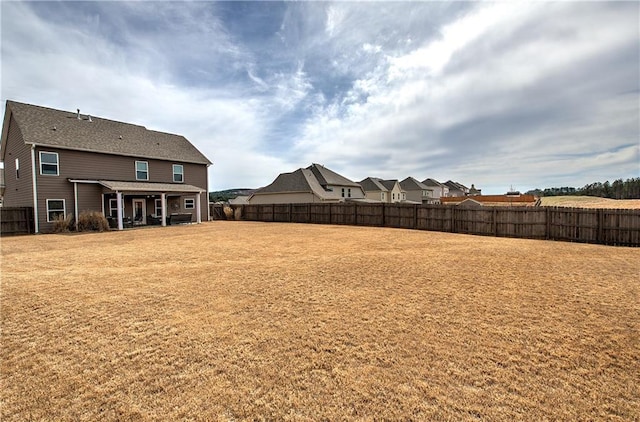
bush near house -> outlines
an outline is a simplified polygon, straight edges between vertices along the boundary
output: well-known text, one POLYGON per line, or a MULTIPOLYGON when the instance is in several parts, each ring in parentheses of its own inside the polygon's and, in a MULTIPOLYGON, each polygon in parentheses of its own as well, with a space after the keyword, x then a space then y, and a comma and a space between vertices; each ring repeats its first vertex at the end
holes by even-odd
POLYGON ((78 225, 77 227, 78 231, 94 231, 101 232, 110 230, 108 221, 105 217, 101 212, 93 211, 84 211, 80 213, 78 220, 78 225))

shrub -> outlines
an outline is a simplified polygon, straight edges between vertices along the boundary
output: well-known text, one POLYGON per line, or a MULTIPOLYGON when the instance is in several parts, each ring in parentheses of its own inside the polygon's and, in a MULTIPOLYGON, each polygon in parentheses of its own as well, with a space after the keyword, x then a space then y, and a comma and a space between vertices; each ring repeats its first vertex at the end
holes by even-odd
POLYGON ((84 211, 79 215, 78 222, 78 231, 96 231, 101 232, 109 230, 109 226, 108 221, 105 217, 101 212, 93 211, 84 211))
POLYGON ((59 215, 54 219, 53 223, 53 233, 64 233, 69 232, 72 226, 73 218, 73 214, 69 214, 65 217, 59 215))
POLYGON ((231 220, 234 218, 234 211, 232 207, 228 205, 224 205, 223 207, 223 211, 226 217, 226 219, 231 220))

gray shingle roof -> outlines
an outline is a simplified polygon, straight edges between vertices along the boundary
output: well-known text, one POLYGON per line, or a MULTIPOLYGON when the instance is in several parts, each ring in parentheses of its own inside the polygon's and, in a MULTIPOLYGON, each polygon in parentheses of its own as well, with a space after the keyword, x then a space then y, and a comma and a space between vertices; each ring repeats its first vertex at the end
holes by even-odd
POLYGON ((142 126, 85 115, 81 115, 79 120, 77 113, 64 111, 7 100, 7 111, 10 111, 18 124, 25 143, 58 148, 167 160, 204 164, 212 164, 200 151, 183 136, 150 130, 142 126))
POLYGON ((438 187, 444 187, 445 185, 441 183, 434 179, 428 178, 424 180, 423 179, 422 183, 427 186, 438 187))
POLYGON ((405 190, 409 191, 416 190, 431 190, 433 189, 420 182, 412 177, 408 177, 400 182, 399 181, 400 186, 405 190))
POLYGON ((330 186, 344 186, 361 187, 358 183, 354 182, 331 170, 321 165, 315 163, 310 166, 306 168, 313 173, 317 180, 323 187, 330 186))
POLYGON ((390 190, 382 184, 382 179, 373 177, 369 177, 359 182, 360 185, 365 192, 377 192, 375 191, 387 192, 390 190))

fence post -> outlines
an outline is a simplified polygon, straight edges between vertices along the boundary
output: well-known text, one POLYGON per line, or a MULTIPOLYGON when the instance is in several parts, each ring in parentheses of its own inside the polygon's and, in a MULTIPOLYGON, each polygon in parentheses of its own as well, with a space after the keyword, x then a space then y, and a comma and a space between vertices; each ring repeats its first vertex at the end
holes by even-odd
POLYGON ((354 203, 354 225, 358 225, 358 212, 357 207, 358 207, 357 203, 354 203))
POLYGON ((381 226, 385 227, 385 208, 386 204, 381 202, 382 214, 381 226))
POLYGON ((289 203, 288 210, 288 222, 291 223, 292 221, 292 203, 289 203))
POLYGON ((596 227, 596 243, 598 243, 602 244, 604 239, 602 237, 602 231, 603 233, 602 227, 604 224, 604 210, 602 209, 598 209, 598 215, 596 227))
POLYGON ((549 240, 551 236, 551 211, 550 207, 546 207, 545 210, 545 224, 546 222, 545 236, 546 240, 549 240))
POLYGON ((497 216, 497 209, 494 205, 492 215, 493 219, 493 223, 494 227, 493 228, 494 236, 498 236, 497 216))
POLYGON ((455 209, 455 205, 450 205, 451 214, 450 219, 450 231, 453 233, 455 233, 455 216, 454 216, 456 208, 455 209))

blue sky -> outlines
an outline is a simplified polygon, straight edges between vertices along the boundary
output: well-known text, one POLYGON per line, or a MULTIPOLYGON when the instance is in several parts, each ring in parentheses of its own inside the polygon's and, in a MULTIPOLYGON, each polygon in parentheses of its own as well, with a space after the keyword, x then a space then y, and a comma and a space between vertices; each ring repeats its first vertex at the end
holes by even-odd
POLYGON ((503 193, 511 187, 524 191, 535 187, 582 186, 590 182, 640 177, 640 3, 634 2, 220 2, 1 2, 1 103, 9 99, 123 121, 145 125, 151 129, 183 134, 214 162, 209 171, 211 190, 239 187, 259 187, 268 184, 279 174, 318 162, 358 182, 367 177, 454 180, 483 189, 483 193, 503 193))

